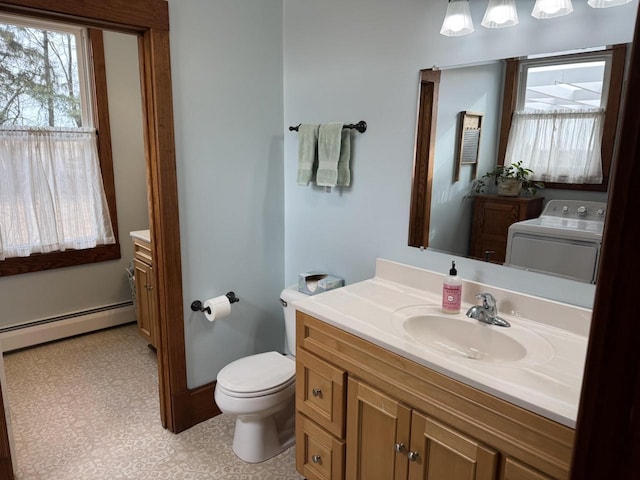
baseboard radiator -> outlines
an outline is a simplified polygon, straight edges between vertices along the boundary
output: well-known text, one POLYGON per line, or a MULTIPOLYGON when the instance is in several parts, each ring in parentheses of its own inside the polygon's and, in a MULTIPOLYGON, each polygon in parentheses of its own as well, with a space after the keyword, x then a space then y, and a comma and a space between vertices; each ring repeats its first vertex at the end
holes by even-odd
POLYGON ((129 301, 116 304, 34 321, 16 325, 0 328, 0 347, 2 352, 7 352, 69 337, 102 329, 133 322, 136 320, 133 302, 129 301))

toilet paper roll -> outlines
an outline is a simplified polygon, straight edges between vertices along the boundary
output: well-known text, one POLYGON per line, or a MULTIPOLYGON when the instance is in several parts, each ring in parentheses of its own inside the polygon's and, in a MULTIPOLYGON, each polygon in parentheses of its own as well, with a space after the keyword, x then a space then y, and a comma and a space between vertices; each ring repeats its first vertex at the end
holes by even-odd
POLYGON ((205 309, 204 313, 206 318, 211 322, 225 317, 229 315, 231 311, 231 305, 228 298, 224 295, 223 295, 205 300, 204 305, 205 309), (208 306, 210 313, 206 310, 208 306))

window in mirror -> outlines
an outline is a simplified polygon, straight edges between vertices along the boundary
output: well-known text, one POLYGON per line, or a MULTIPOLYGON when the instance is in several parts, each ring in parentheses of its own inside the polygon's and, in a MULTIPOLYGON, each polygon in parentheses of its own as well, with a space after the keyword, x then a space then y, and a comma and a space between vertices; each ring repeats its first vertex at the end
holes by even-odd
POLYGON ((601 51, 520 60, 514 59, 508 61, 503 108, 503 125, 501 131, 501 164, 508 164, 521 160, 524 166, 533 170, 535 180, 544 181, 548 188, 564 188, 594 190, 606 190, 612 158, 624 67, 625 47, 621 45, 601 51))
POLYGON ((0 16, 0 145, 0 274, 5 275, 120 257, 110 210, 116 206, 108 203, 109 195, 113 201, 112 184, 108 189, 103 182, 103 170, 112 177, 110 145, 105 145, 109 129, 100 132, 102 136, 99 141, 96 126, 108 127, 95 113, 93 106, 105 109, 103 101, 92 98, 97 89, 90 89, 90 71, 103 73, 101 31, 93 31, 91 43, 87 29, 55 22, 8 16, 0 16), (90 47, 94 55, 92 69, 86 60, 90 47))

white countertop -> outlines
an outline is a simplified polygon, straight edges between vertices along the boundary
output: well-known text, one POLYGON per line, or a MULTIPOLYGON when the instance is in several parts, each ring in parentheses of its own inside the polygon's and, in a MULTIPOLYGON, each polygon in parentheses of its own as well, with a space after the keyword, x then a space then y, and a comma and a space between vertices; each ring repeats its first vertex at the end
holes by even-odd
POLYGON ((375 277, 371 279, 294 302, 296 309, 457 380, 570 427, 575 428, 587 343, 590 310, 550 301, 472 282, 463 282, 464 300, 459 320, 469 321, 463 314, 471 305, 477 303, 474 298, 477 291, 490 291, 498 301, 499 315, 509 321, 513 327, 507 328, 486 325, 486 329, 498 329, 511 337, 523 332, 538 339, 536 351, 530 358, 510 363, 480 361, 461 355, 452 355, 430 348, 410 337, 398 324, 398 312, 414 305, 436 311, 441 300, 439 292, 443 276, 430 271, 378 259, 375 277), (545 315, 544 320, 536 319, 534 311, 545 315), (513 305, 523 305, 523 309, 514 309, 513 305), (415 288, 416 282, 425 288, 415 288))
POLYGON ((149 229, 146 230, 132 231, 131 230, 130 235, 132 238, 136 238, 145 241, 149 243, 151 242, 150 237, 150 231, 149 229))

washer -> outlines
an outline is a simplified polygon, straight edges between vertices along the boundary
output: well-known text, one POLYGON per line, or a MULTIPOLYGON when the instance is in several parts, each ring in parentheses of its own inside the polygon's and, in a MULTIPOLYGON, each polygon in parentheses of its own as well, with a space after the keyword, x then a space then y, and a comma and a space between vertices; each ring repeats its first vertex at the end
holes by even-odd
POLYGON ((505 265, 516 268, 550 274, 582 282, 595 283, 601 247, 606 207, 606 203, 569 200, 552 200, 547 203, 540 217, 515 223, 509 226, 505 265))

